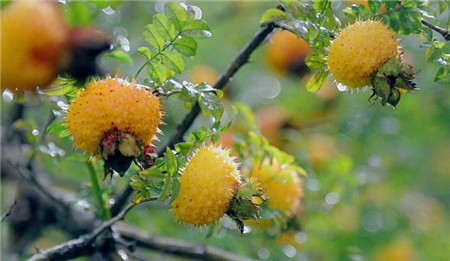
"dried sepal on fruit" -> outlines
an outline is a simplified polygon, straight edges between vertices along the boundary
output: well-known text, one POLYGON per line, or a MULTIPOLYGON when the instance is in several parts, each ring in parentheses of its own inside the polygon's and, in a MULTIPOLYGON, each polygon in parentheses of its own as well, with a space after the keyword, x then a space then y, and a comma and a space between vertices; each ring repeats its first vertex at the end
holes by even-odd
POLYGON ((331 44, 327 60, 329 69, 338 83, 343 85, 351 89, 370 87, 373 91, 375 96, 380 98, 383 105, 389 104, 395 107, 398 103, 400 98, 400 91, 397 89, 402 89, 408 92, 416 89, 415 84, 411 82, 413 75, 411 67, 404 65, 401 59, 401 53, 399 50, 399 40, 395 38, 395 32, 389 29, 386 25, 379 21, 369 20, 364 21, 358 21, 342 30, 333 41, 331 44), (395 66, 395 70, 391 69, 395 66))
POLYGON ((147 155, 152 142, 156 137, 163 113, 161 111, 159 98, 142 86, 138 86, 135 82, 130 83, 120 78, 107 78, 92 82, 85 90, 81 91, 74 101, 70 105, 66 119, 66 126, 74 138, 74 146, 94 154, 100 153, 105 161, 105 174, 111 174, 113 169, 123 175, 135 158, 144 161, 148 161, 147 155))

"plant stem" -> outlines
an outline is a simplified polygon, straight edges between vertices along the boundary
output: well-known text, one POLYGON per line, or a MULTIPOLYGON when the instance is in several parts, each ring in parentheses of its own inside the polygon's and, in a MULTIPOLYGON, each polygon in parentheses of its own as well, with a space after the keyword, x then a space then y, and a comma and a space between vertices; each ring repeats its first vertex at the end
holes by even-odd
POLYGON ((176 38, 177 40, 180 35, 181 35, 181 30, 176 36, 175 38, 171 40, 169 44, 166 45, 154 55, 145 62, 139 69, 135 75, 132 80, 133 82, 136 81, 137 78, 141 72, 145 67, 146 66, 152 61, 159 55, 175 42, 176 38))
POLYGON ((89 172, 92 185, 92 188, 95 195, 96 196, 100 211, 100 215, 103 220, 107 220, 111 218, 110 213, 108 210, 106 205, 103 199, 102 192, 94 166, 92 162, 88 161, 86 164, 88 171, 89 172))

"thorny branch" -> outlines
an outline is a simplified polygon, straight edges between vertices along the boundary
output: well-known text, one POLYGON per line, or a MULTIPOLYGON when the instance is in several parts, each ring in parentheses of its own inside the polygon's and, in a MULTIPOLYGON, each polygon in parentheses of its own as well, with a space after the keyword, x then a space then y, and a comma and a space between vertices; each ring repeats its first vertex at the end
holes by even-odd
MULTIPOLYGON (((238 70, 249 61, 250 56, 260 45, 276 28, 275 24, 271 23, 263 25, 256 33, 243 49, 240 51, 234 60, 220 77, 214 86, 214 88, 222 90, 238 70)), ((176 144, 182 141, 184 135, 193 123, 196 118, 200 113, 200 106, 197 102, 183 120, 177 127, 175 131, 172 135, 167 144, 161 147, 159 151, 158 150, 158 155, 162 155, 162 154, 166 147, 173 148, 175 144, 176 144)))
POLYGON ((423 19, 422 18, 421 23, 424 25, 428 27, 442 35, 446 41, 450 41, 450 32, 446 30, 445 29, 431 23, 423 19))
POLYGON ((239 256, 214 247, 208 246, 201 244, 179 240, 156 236, 150 236, 135 228, 124 226, 117 226, 117 232, 125 239, 134 242, 137 246, 151 250, 154 250, 178 256, 200 260, 210 260, 212 261, 217 260, 249 261, 254 260, 249 258, 239 256))
POLYGON ((17 204, 17 202, 15 199, 13 203, 1 217, 0 222, 3 222, 11 213, 11 212, 17 204))
POLYGON ((108 229, 117 222, 124 219, 125 215, 137 204, 131 203, 117 215, 109 220, 105 222, 99 227, 94 230, 90 233, 85 235, 80 236, 80 237, 41 251, 32 256, 28 261, 47 260, 58 260, 69 259, 81 256, 83 254, 91 252, 93 248, 92 244, 94 243, 96 238, 103 232, 108 229))

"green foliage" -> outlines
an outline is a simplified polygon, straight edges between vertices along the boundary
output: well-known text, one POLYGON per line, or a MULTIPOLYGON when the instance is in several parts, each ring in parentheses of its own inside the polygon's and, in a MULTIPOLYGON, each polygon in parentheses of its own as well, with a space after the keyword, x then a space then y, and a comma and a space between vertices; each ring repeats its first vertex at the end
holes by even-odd
POLYGON ((277 9, 268 9, 263 15, 260 21, 260 24, 268 23, 273 22, 285 20, 289 19, 288 18, 288 17, 284 11, 277 9))
POLYGON ((121 51, 113 51, 104 56, 106 57, 105 58, 113 59, 117 60, 126 64, 131 64, 133 63, 133 59, 126 53, 121 51))
POLYGON ((325 69, 322 69, 314 75, 311 78, 308 82, 306 86, 306 89, 311 92, 314 92, 319 90, 322 88, 326 81, 329 71, 325 69))
POLYGON ((157 84, 162 85, 175 74, 182 74, 185 66, 183 56, 188 57, 195 55, 197 48, 197 43, 194 38, 204 39, 211 36, 209 25, 205 21, 198 19, 194 19, 194 14, 183 8, 178 2, 167 2, 164 7, 165 14, 155 14, 153 17, 153 23, 146 26, 146 30, 143 33, 145 40, 153 50, 151 50, 146 47, 140 47, 139 52, 146 60, 143 66, 139 69, 134 78, 135 80, 146 65, 147 67, 148 77, 157 84))

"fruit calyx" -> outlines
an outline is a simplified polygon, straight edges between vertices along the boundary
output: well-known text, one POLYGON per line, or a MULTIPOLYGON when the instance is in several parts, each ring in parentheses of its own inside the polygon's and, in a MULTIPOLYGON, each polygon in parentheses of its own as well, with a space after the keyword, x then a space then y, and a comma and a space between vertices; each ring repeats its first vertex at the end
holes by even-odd
POLYGON ((230 206, 226 214, 230 217, 236 222, 237 226, 242 234, 244 230, 244 225, 243 220, 254 219, 260 219, 261 206, 267 201, 267 197, 264 196, 264 188, 260 187, 261 183, 256 178, 252 178, 246 183, 244 182, 240 183, 235 196, 230 204, 230 206))
POLYGON ((105 179, 109 174, 112 179, 113 171, 117 171, 122 178, 134 160, 139 166, 145 165, 146 166, 152 165, 153 160, 149 154, 153 153, 154 151, 152 147, 144 144, 132 134, 115 130, 106 134, 103 139, 100 146, 100 152, 105 163, 104 169, 105 179))
POLYGON ((399 55, 385 63, 376 73, 373 79, 372 88, 373 93, 369 99, 373 104, 377 98, 381 98, 381 103, 384 107, 387 103, 395 108, 399 102, 402 94, 408 93, 420 89, 411 81, 414 79, 412 67, 403 63, 401 57, 401 53, 399 55))

